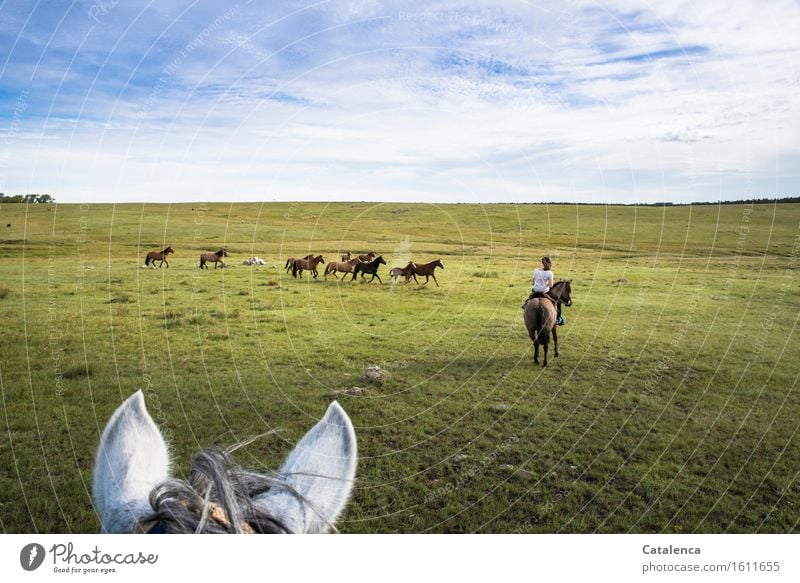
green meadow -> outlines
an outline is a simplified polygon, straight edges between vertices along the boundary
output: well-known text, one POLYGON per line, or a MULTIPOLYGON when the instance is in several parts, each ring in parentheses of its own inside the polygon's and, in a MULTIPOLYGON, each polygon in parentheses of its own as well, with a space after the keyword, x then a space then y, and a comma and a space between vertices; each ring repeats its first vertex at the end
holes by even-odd
POLYGON ((336 398, 351 416, 359 441, 358 483, 338 529, 346 533, 480 532, 485 533, 783 533, 800 531, 800 388, 800 276, 800 204, 645 207, 553 205, 464 205, 345 203, 194 204, 0 205, 0 469, 0 529, 6 533, 92 533, 100 528, 91 500, 92 467, 99 436, 113 410, 133 392, 142 389, 149 409, 170 444, 175 474, 182 477, 195 450, 213 444, 228 445, 274 430, 236 453, 241 464, 257 470, 277 469, 290 449, 336 398), (559 332, 560 354, 546 369, 536 367, 519 306, 528 293, 531 271, 543 254, 552 256, 556 277, 572 279, 574 301, 559 332), (379 270, 384 284, 293 277, 282 269, 287 257, 320 253, 328 261, 347 251, 381 253, 389 265, 379 270), (440 285, 391 284, 388 268, 441 258, 440 285), (227 269, 197 270, 200 252, 228 247, 227 269), (173 246, 168 269, 141 269, 146 251, 173 246), (391 373, 383 386, 369 384, 359 377, 372 364, 391 373), (250 255, 265 258, 265 266, 241 265, 250 255))

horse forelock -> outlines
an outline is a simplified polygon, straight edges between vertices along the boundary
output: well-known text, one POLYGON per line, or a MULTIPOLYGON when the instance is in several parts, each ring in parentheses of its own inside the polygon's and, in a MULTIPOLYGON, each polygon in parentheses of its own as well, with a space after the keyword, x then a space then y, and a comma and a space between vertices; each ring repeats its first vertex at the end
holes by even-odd
POLYGON ((261 506, 253 503, 252 498, 283 482, 276 477, 244 471, 233 462, 228 452, 217 448, 209 448, 198 453, 192 461, 188 480, 169 479, 156 486, 150 493, 149 499, 153 512, 141 521, 141 529, 146 532, 181 533, 285 533, 290 532, 285 525, 261 506))

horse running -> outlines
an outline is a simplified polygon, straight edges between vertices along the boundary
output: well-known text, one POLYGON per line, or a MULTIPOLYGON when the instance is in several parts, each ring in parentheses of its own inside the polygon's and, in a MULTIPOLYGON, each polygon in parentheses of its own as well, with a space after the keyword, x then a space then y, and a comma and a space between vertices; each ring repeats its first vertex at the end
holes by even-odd
POLYGON ((356 279, 357 276, 360 272, 362 280, 365 280, 364 274, 372 274, 372 279, 370 279, 370 284, 377 277, 380 283, 382 284, 382 280, 377 273, 378 268, 381 264, 386 265, 386 263, 382 256, 380 256, 369 262, 362 262, 355 265, 351 282, 356 279))
POLYGON ((544 357, 542 367, 546 367, 548 363, 548 350, 551 332, 554 343, 554 356, 559 357, 556 321, 557 315, 557 305, 562 303, 567 306, 571 306, 571 280, 556 282, 545 297, 534 297, 528 300, 524 312, 524 321, 530 337, 534 345, 534 363, 539 365, 539 345, 543 345, 544 357))
POLYGON ((373 252, 368 252, 370 253, 362 254, 358 255, 358 259, 362 262, 367 263, 373 260, 376 256, 377 255, 373 252))
POLYGON ((429 283, 429 278, 433 277, 437 287, 440 287, 434 273, 436 267, 445 268, 440 259, 438 259, 426 264, 415 264, 412 275, 416 283, 420 283, 416 280, 416 275, 425 276, 426 280, 425 284, 429 283))
POLYGON ((307 259, 300 259, 295 261, 292 266, 292 273, 293 277, 302 277, 302 273, 304 270, 308 270, 312 272, 314 279, 318 278, 318 273, 317 268, 320 263, 325 264, 322 254, 315 257, 307 259))
POLYGON ((219 266, 220 263, 224 269, 227 265, 223 262, 222 257, 227 257, 226 249, 222 248, 215 253, 207 253, 201 254, 199 268, 203 268, 208 269, 207 263, 212 261, 215 265, 216 270, 219 266))
POLYGON ((314 258, 313 254, 310 254, 302 258, 294 257, 289 257, 286 262, 285 267, 287 274, 293 269, 294 262, 299 261, 297 260, 303 259, 308 260, 314 258))
POLYGON ((325 279, 330 273, 338 280, 337 272, 348 273, 353 273, 356 264, 360 262, 360 258, 356 257, 346 261, 334 262, 329 262, 326 266, 324 274, 325 279))
POLYGON ((335 530, 334 523, 345 507, 353 487, 357 460, 357 444, 353 425, 345 412, 335 401, 331 403, 322 419, 301 439, 277 473, 262 474, 243 470, 231 460, 231 453, 239 446, 226 449, 205 449, 194 456, 187 481, 170 477, 170 455, 163 436, 146 409, 142 390, 131 396, 113 413, 100 439, 93 474, 93 496, 103 533, 321 533, 335 530))
POLYGON ((167 255, 175 252, 170 246, 161 251, 150 251, 146 257, 144 266, 147 267, 149 266, 153 269, 155 269, 155 262, 160 260, 159 269, 166 263, 167 269, 169 266, 167 259, 167 255))
POLYGON ((414 269, 416 266, 413 262, 409 262, 407 266, 403 268, 397 267, 390 269, 390 275, 393 281, 397 281, 398 277, 404 277, 407 284, 414 275, 414 269))

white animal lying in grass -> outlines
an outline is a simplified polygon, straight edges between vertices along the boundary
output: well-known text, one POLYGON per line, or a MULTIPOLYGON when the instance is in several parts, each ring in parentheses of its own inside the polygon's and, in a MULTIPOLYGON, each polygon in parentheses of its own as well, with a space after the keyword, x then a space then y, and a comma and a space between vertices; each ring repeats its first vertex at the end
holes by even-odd
POLYGON ((266 261, 259 257, 252 257, 244 261, 243 260, 243 265, 265 265, 266 261))
POLYGON ((335 529, 334 524, 347 503, 354 483, 357 458, 356 436, 350 419, 337 402, 331 403, 322 419, 301 439, 278 472, 272 475, 259 474, 242 470, 231 461, 229 450, 205 449, 193 458, 188 480, 169 478, 169 452, 160 431, 146 410, 143 393, 139 391, 124 402, 111 417, 101 437, 94 469, 93 495, 104 533, 321 533, 335 529))

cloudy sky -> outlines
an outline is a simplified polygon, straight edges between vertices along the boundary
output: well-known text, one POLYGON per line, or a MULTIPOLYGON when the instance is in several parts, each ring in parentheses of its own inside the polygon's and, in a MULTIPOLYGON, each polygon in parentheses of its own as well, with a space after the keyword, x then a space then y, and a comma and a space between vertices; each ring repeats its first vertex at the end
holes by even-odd
POLYGON ((49 2, 0 0, 0 193, 51 193, 58 201, 323 200, 598 202, 681 202, 800 195, 800 2, 778 0, 768 2, 578 1, 449 1, 191 2, 115 0, 49 2))

